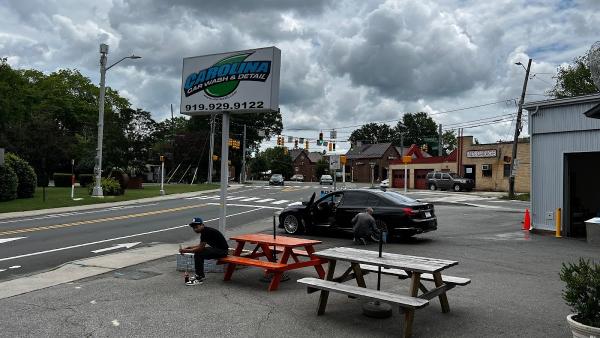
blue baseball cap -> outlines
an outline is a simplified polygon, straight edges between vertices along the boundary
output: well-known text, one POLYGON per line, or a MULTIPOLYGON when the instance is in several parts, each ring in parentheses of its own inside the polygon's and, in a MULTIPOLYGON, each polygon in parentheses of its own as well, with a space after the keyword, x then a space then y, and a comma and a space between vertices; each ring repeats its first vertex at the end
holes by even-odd
POLYGON ((203 219, 199 217, 195 217, 191 220, 193 221, 188 225, 192 226, 196 225, 203 224, 203 219))

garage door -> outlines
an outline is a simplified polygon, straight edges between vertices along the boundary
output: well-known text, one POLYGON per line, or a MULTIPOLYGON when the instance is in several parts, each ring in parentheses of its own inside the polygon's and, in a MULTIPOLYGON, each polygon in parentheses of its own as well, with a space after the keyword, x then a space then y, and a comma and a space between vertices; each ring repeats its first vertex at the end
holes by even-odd
MULTIPOLYGON (((404 171, 403 169, 401 170, 392 170, 392 177, 393 175, 392 183, 392 187, 397 188, 404 188, 404 171)), ((407 171, 407 177, 409 180, 410 176, 410 171, 407 171)))
POLYGON ((428 172, 435 171, 432 169, 416 169, 414 170, 415 178, 415 189, 427 189, 427 181, 426 176, 428 172))

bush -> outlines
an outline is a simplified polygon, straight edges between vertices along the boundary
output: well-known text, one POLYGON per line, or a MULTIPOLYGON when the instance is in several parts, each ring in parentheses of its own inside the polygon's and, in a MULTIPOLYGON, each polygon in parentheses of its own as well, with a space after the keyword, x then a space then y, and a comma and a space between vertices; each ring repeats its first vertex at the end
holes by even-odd
POLYGON ((68 173, 54 173, 53 176, 54 182, 54 186, 57 187, 71 187, 71 180, 72 174, 68 173))
POLYGON ((119 183, 122 190, 124 190, 127 188, 129 180, 129 176, 124 172, 120 169, 112 169, 108 176, 109 177, 114 179, 119 183))
MULTIPOLYGON (((119 182, 112 178, 102 178, 101 183, 102 188, 104 197, 105 196, 115 196, 122 195, 124 192, 119 183, 119 182)), ((91 185, 88 189, 90 195, 92 195, 94 187, 94 185, 91 185)))
POLYGON ((0 165, 0 201, 6 201, 16 199, 17 195, 18 179, 16 174, 12 168, 6 165, 0 165))
POLYGON ((90 184, 94 185, 95 181, 95 178, 93 174, 80 174, 78 178, 79 182, 82 187, 86 187, 90 185, 90 184))
POLYGON ((589 326, 600 328, 600 265, 580 258, 578 263, 574 264, 570 263, 567 265, 563 263, 560 274, 560 279, 566 283, 566 288, 563 292, 563 298, 566 302, 577 315, 574 318, 576 321, 589 326))
POLYGON ((28 165, 30 164, 18 156, 12 153, 7 153, 6 160, 6 164, 13 169, 17 176, 18 180, 17 194, 17 198, 33 198, 37 184, 37 176, 32 166, 28 165))

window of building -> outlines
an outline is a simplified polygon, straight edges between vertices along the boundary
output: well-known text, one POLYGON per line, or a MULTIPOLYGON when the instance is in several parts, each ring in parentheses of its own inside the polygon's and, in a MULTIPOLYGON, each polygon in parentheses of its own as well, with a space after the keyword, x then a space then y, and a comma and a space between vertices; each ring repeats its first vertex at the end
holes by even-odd
POLYGON ((490 164, 483 164, 482 167, 482 176, 485 177, 491 177, 492 175, 492 165, 490 164))
POLYGON ((511 174, 510 166, 511 168, 510 164, 504 164, 504 168, 503 169, 504 173, 503 176, 506 177, 510 177, 510 172, 511 174))

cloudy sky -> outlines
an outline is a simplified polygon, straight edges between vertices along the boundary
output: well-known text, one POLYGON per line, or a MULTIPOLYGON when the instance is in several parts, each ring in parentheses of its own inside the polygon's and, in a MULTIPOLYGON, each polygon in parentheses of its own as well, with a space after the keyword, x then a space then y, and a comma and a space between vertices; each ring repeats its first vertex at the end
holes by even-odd
MULTIPOLYGON (((321 128, 328 136, 328 130, 335 127, 341 140, 348 137, 354 126, 369 122, 388 121, 392 125, 406 112, 426 111, 446 129, 496 122, 492 124, 465 129, 465 135, 473 135, 483 142, 511 139, 518 99, 526 71, 514 62, 526 64, 529 57, 533 60, 526 101, 545 100, 544 93, 552 86, 557 67, 571 62, 574 57, 583 55, 596 40, 600 40, 600 1, 590 0, 473 1, 469 0, 371 1, 280 0, 250 1, 211 0, 197 1, 102 0, 90 1, 68 0, 2 0, 0 4, 0 57, 6 57, 14 68, 34 68, 48 73, 63 68, 76 68, 95 82, 99 82, 99 43, 110 45, 109 63, 130 54, 142 55, 142 59, 124 61, 107 73, 107 84, 131 100, 133 106, 151 111, 155 119, 162 120, 170 116, 170 103, 179 112, 182 58, 199 55, 270 46, 277 46, 282 52, 280 103, 286 135, 315 138, 321 128)), ((348 147, 342 143, 337 148, 348 147)))

